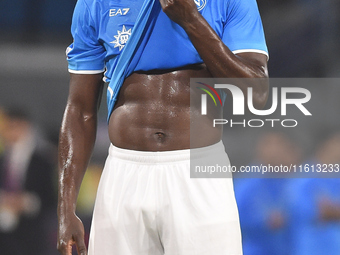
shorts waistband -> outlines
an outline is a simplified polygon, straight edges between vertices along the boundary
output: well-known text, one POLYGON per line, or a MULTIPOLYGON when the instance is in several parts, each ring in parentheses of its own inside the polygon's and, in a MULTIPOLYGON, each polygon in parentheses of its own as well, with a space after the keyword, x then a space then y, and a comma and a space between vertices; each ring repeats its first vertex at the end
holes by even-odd
POLYGON ((208 157, 211 155, 215 155, 218 153, 224 153, 225 149, 222 141, 219 141, 218 143, 208 146, 200 148, 189 149, 168 151, 141 151, 126 149, 119 148, 111 144, 109 150, 109 155, 120 159, 134 162, 145 163, 168 163, 180 161, 188 161, 192 158, 199 158, 208 157))

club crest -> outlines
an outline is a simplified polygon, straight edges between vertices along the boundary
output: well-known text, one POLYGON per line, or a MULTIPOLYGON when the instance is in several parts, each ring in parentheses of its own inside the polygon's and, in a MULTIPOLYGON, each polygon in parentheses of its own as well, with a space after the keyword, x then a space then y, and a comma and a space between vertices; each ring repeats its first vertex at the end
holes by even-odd
POLYGON ((197 5, 198 11, 201 11, 206 5, 207 0, 194 0, 195 4, 197 5))

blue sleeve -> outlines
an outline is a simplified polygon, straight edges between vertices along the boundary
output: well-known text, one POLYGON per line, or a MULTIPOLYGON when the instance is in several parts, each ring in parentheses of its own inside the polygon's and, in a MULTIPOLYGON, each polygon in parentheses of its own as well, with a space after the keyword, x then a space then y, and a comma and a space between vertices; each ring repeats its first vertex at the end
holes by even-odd
POLYGON ((91 74, 103 72, 105 68, 105 63, 104 61, 106 54, 105 48, 99 43, 97 33, 96 24, 91 15, 90 9, 89 8, 84 0, 78 0, 75 8, 72 20, 71 32, 73 37, 73 43, 68 47, 66 52, 67 56, 69 72, 76 73, 91 74))
POLYGON ((228 45, 229 49, 236 54, 236 53, 247 52, 256 52, 266 54, 268 57, 268 52, 265 39, 263 27, 256 0, 231 0, 227 8, 227 19, 224 28, 222 39, 225 44, 228 45))

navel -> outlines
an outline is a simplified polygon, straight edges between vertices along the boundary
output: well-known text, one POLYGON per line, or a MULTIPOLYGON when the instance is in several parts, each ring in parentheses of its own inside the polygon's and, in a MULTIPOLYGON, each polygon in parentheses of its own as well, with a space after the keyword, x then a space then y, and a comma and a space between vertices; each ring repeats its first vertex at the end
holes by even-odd
POLYGON ((157 142, 164 142, 166 138, 166 134, 162 132, 157 132, 155 133, 154 134, 154 138, 155 138, 157 142))

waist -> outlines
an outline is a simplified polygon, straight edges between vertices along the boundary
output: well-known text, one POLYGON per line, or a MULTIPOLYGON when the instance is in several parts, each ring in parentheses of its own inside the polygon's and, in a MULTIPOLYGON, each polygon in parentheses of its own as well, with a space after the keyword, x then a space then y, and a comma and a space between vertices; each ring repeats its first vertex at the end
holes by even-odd
POLYGON ((109 157, 114 157, 119 159, 137 163, 142 164, 154 164, 158 163, 163 164, 172 164, 176 162, 186 161, 190 162, 190 159, 194 159, 199 158, 199 159, 206 158, 211 158, 209 157, 225 153, 225 149, 221 140, 215 144, 199 148, 167 151, 142 151, 120 148, 112 144, 110 145, 109 152, 109 157))
POLYGON ((109 136, 111 143, 121 148, 128 149, 146 151, 165 151, 187 149, 209 146, 221 140, 222 134, 222 127, 213 127, 212 122, 208 117, 197 114, 191 114, 194 110, 184 106, 182 110, 172 112, 169 108, 159 111, 137 104, 131 107, 126 105, 115 110, 110 118, 109 127, 109 136))

